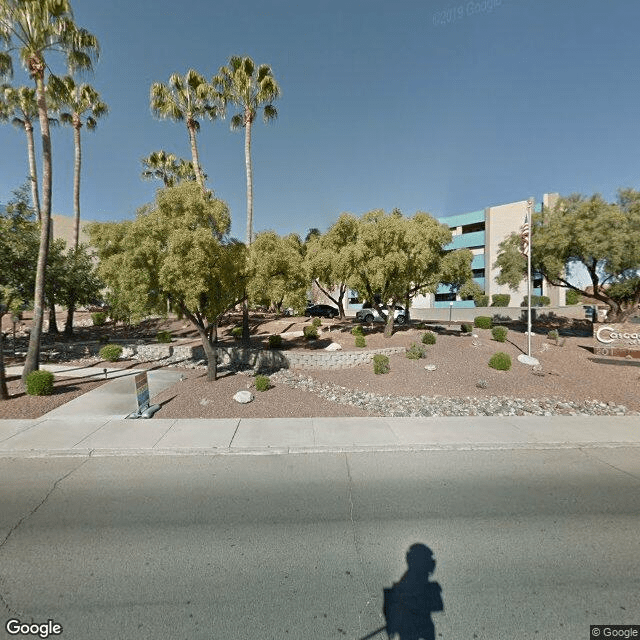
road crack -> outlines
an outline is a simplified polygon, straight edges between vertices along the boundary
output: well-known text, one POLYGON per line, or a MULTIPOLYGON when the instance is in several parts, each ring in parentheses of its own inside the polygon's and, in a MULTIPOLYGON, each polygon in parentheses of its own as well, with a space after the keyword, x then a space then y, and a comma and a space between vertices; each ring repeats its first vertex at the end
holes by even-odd
MULTIPOLYGON (((50 489, 39 503, 25 515, 21 517, 15 525, 10 529, 5 537, 0 543, 0 556, 8 542, 15 532, 45 504, 61 482, 62 482, 81 468, 90 459, 90 455, 82 461, 82 462, 59 478, 55 481, 50 489)), ((19 617, 20 613, 11 608, 3 595, 4 589, 0 589, 0 603, 9 615, 19 617)), ((4 585, 4 580, 0 575, 0 584, 4 585)))

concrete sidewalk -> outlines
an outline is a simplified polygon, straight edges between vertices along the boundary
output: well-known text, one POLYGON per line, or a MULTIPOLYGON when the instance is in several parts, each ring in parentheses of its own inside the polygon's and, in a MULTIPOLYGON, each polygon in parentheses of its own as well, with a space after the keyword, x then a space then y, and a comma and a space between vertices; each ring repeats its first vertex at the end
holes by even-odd
MULTIPOLYGON (((0 456, 93 455, 326 452, 380 450, 556 448, 574 448, 608 446, 640 446, 640 416, 605 417, 601 416, 496 417, 492 416, 433 418, 357 418, 207 419, 123 419, 136 409, 134 375, 139 370, 116 370, 115 379, 34 420, 0 420, 0 456)), ((180 379, 179 370, 148 371, 151 398, 180 379)), ((102 370, 86 369, 84 376, 104 375, 102 370)), ((57 375, 71 374, 71 368, 59 369, 57 375)))

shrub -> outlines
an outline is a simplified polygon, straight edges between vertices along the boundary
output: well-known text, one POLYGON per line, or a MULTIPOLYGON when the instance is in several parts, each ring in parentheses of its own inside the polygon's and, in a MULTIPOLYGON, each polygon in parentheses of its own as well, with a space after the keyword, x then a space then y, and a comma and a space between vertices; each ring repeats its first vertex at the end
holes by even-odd
POLYGON ((565 297, 567 305, 575 305, 579 303, 581 299, 581 294, 577 291, 570 289, 566 291, 566 295, 565 297))
POLYGON ((467 323, 462 323, 461 326, 461 332, 464 333, 471 333, 473 329, 473 327, 471 324, 467 323))
POLYGON ((54 380, 54 376, 51 372, 42 370, 36 370, 27 375, 26 382, 26 390, 27 394, 37 396, 51 395, 53 391, 54 380))
POLYGON ((303 332, 305 339, 309 340, 313 340, 318 338, 318 334, 317 327, 313 325, 309 326, 305 326, 303 329, 303 332))
POLYGON ((322 324, 322 319, 319 317, 314 317, 312 321, 312 326, 317 328, 318 326, 319 328, 322 324))
POLYGON ((501 326, 497 326, 492 328, 492 336, 495 341, 501 342, 505 342, 508 332, 507 328, 501 326))
POLYGON ((362 347, 362 348, 366 347, 366 341, 364 336, 362 335, 356 335, 355 338, 355 346, 358 347, 362 347))
POLYGON ((172 341, 172 337, 170 332, 165 330, 158 332, 156 338, 158 343, 169 343, 172 341))
POLYGON ((489 367, 499 370, 509 370, 511 367, 511 359, 509 355, 503 352, 497 352, 490 358, 489 363, 489 367))
POLYGON ((483 294, 474 297, 474 303, 476 307, 485 307, 489 306, 489 296, 485 294, 483 294))
POLYGON ((494 307, 508 307, 510 300, 510 294, 494 294, 492 297, 492 301, 491 306, 494 307))
POLYGON ((240 326, 235 326, 231 331, 232 336, 237 339, 241 339, 242 335, 242 327, 240 326))
POLYGON ((122 346, 113 344, 108 344, 101 348, 99 352, 100 358, 107 361, 114 362, 118 360, 122 353, 122 346))
POLYGON ((102 326, 106 323, 107 319, 106 313, 102 312, 96 312, 91 314, 91 318, 92 320, 93 326, 102 326))
POLYGON ((351 334, 355 336, 364 336, 364 330, 362 326, 363 325, 357 325, 351 329, 351 334))
POLYGON ((410 359, 420 359, 426 357, 425 348, 415 343, 413 343, 410 347, 406 349, 406 357, 410 359))
POLYGON ((255 387, 257 391, 264 391, 268 390, 271 386, 270 379, 267 375, 256 375, 254 383, 255 383, 255 387))
POLYGON ((474 326, 478 328, 487 329, 491 329, 492 325, 492 319, 487 316, 476 316, 474 319, 474 326))
POLYGON ((436 344, 436 336, 433 332, 429 331, 423 334, 421 340, 423 344, 426 344, 431 345, 436 344))
MULTIPOLYGON (((542 307, 550 305, 550 298, 547 296, 531 295, 531 307, 542 307)), ((528 303, 528 296, 525 295, 521 304, 522 307, 526 307, 528 303)))
POLYGON ((388 356, 381 354, 377 354, 373 356, 373 368, 375 374, 387 374, 390 370, 389 360, 388 356))
POLYGON ((557 341, 559 337, 559 335, 558 331, 554 329, 555 330, 550 330, 547 335, 548 339, 555 340, 557 341))
POLYGON ((280 348, 282 345, 282 339, 281 335, 270 335, 268 339, 268 342, 269 348, 280 348))

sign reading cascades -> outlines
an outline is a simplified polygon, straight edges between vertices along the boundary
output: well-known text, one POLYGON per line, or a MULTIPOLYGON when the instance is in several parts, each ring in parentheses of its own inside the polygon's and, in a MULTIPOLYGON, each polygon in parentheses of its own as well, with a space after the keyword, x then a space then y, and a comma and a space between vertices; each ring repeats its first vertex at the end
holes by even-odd
POLYGON ((594 351, 595 355, 624 356, 640 357, 640 329, 637 324, 631 323, 605 323, 603 324, 594 324, 594 339, 595 337, 594 351))

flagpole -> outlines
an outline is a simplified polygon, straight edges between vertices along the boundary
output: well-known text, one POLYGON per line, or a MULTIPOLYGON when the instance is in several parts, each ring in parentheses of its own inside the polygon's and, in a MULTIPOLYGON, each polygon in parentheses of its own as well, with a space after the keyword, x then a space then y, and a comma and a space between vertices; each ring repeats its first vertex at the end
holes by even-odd
POLYGON ((527 356, 531 357, 531 334, 532 330, 531 311, 532 286, 531 275, 531 261, 532 247, 531 242, 532 220, 534 205, 534 198, 530 197, 527 201, 528 233, 527 267, 527 283, 528 293, 527 298, 528 302, 527 306, 528 316, 528 328, 527 332, 528 342, 527 356))

